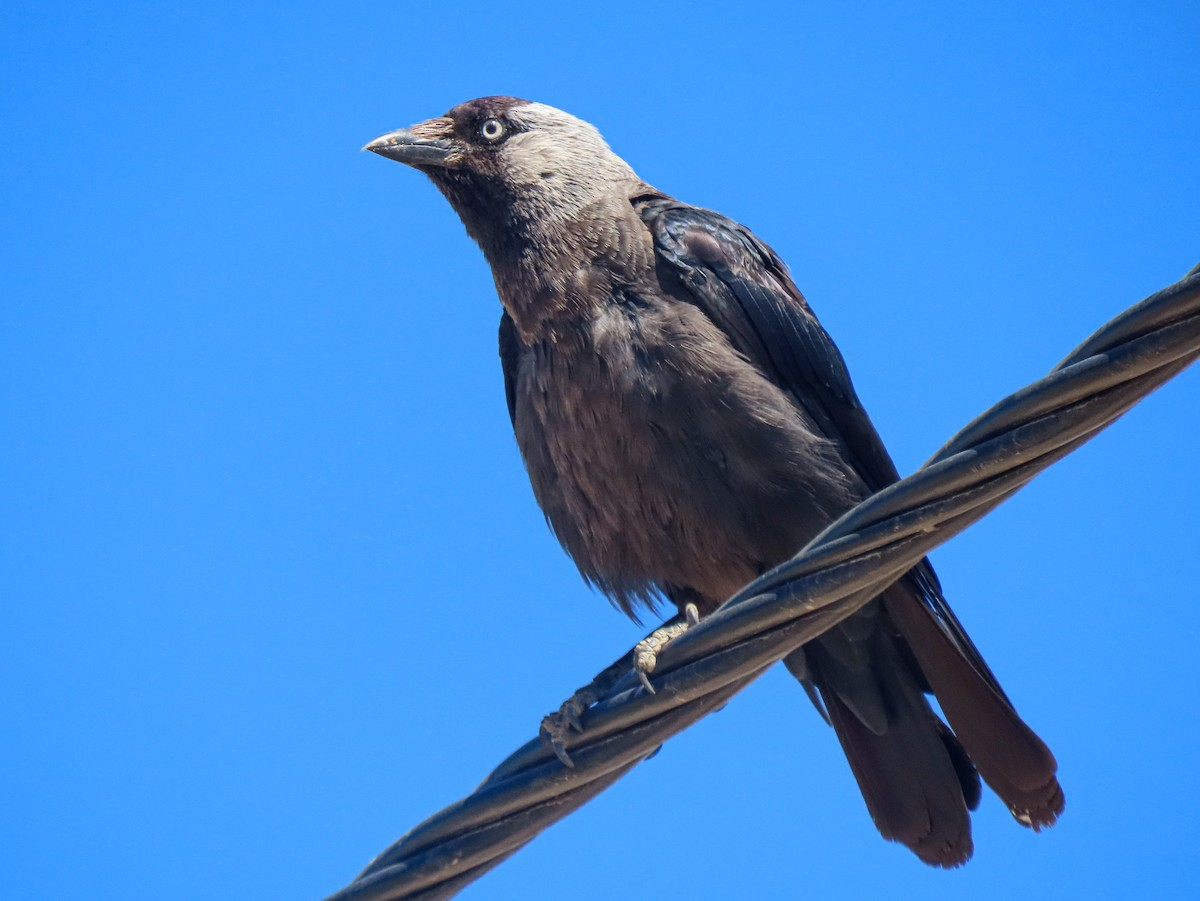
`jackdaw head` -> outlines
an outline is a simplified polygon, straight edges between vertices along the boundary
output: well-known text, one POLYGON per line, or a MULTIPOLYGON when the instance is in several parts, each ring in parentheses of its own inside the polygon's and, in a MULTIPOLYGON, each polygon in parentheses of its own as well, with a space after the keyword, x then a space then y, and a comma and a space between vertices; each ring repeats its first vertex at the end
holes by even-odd
POLYGON ((511 97, 484 97, 458 105, 442 116, 385 134, 363 148, 411 166, 427 174, 455 208, 470 234, 494 263, 497 257, 518 254, 532 243, 543 244, 569 231, 573 225, 615 198, 629 196, 621 189, 639 182, 630 167, 613 153, 592 125, 552 107, 511 97))

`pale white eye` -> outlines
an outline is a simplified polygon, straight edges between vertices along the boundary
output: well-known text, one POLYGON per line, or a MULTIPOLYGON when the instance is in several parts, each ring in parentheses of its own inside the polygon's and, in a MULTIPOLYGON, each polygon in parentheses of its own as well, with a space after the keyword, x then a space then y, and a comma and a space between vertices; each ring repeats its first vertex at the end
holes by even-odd
POLYGON ((480 134, 486 141, 494 143, 503 138, 506 132, 506 128, 503 122, 495 118, 489 118, 484 121, 480 127, 480 134))

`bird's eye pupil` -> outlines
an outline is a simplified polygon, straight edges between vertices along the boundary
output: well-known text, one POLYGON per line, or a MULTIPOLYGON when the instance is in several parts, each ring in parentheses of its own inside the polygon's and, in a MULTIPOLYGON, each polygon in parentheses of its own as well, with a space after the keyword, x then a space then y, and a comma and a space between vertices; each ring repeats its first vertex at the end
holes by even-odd
POLYGON ((493 142, 497 141, 505 134, 505 126, 500 120, 493 118, 489 118, 483 122, 480 132, 484 139, 493 142))

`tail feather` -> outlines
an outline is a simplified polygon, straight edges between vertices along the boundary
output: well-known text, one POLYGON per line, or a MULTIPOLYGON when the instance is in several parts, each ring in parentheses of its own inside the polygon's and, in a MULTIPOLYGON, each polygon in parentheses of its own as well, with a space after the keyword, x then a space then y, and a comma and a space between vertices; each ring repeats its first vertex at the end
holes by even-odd
POLYGON ((934 715, 933 720, 956 772, 963 792, 963 800, 968 810, 973 811, 978 807, 982 796, 982 787, 979 774, 973 762, 951 729, 934 715))
POLYGON ((900 654, 894 637, 884 631, 876 631, 870 640, 874 689, 882 693, 887 707, 887 726, 881 730, 858 715, 847 697, 852 698, 860 678, 845 682, 845 670, 824 646, 824 637, 806 646, 811 673, 876 826, 884 837, 904 844, 928 864, 949 868, 965 863, 974 851, 968 812, 979 801, 980 783, 971 762, 948 728, 938 720, 921 691, 917 678, 900 654))
POLYGON ((965 863, 973 853, 969 811, 979 805, 982 776, 1019 822, 1036 830, 1052 825, 1064 809, 1064 795, 1056 777, 1056 760, 1041 739, 1023 722, 957 621, 944 628, 915 580, 904 579, 856 616, 790 655, 784 662, 813 698, 815 685, 824 713, 837 734, 875 824, 884 837, 902 843, 932 866, 951 867, 965 863), (933 692, 949 725, 936 715, 926 697, 933 692))
POLYGON ((1027 726, 1001 692, 968 660, 938 623, 927 606, 910 595, 902 593, 903 582, 885 595, 884 603, 891 618, 911 648, 952 729, 982 777, 1001 798, 1018 821, 1037 830, 1052 825, 1064 809, 1065 797, 1056 777, 1057 764, 1052 753, 1040 738, 1027 726))

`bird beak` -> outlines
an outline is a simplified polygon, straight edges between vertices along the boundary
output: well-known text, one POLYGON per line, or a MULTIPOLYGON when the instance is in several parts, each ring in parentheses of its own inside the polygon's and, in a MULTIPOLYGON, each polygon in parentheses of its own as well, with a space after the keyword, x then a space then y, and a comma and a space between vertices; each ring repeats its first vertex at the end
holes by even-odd
POLYGON ((447 167, 456 160, 458 147, 452 139, 453 124, 449 119, 441 118, 421 123, 410 128, 403 128, 383 135, 366 144, 363 149, 411 166, 447 167))

